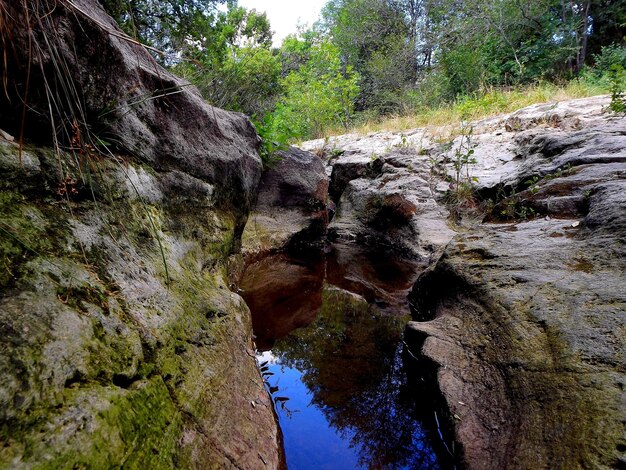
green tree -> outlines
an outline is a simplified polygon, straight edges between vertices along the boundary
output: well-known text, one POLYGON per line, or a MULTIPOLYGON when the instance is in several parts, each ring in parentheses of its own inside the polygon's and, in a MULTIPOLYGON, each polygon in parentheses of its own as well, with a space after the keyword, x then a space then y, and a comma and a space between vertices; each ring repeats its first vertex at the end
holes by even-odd
POLYGON ((251 116, 263 114, 272 110, 281 90, 280 80, 281 68, 280 58, 267 48, 246 46, 231 49, 220 65, 209 68, 202 67, 198 68, 196 64, 185 62, 178 65, 174 70, 179 74, 194 83, 200 90, 207 101, 215 106, 245 113, 251 116))
POLYGON ((402 9, 401 3, 387 0, 331 0, 323 10, 321 22, 318 27, 322 32, 332 39, 333 44, 337 47, 343 64, 352 66, 361 76, 361 86, 356 105, 358 110, 373 109, 385 113, 394 111, 405 87, 411 86, 415 79, 416 65, 415 49, 408 17, 402 9))
POLYGON ((196 31, 196 39, 188 38, 180 52, 188 60, 180 61, 173 67, 174 71, 190 81, 198 87, 207 101, 216 106, 245 113, 250 115, 261 114, 270 111, 279 92, 280 64, 278 57, 271 51, 272 39, 270 24, 265 14, 239 7, 233 7, 225 11, 219 12, 215 21, 204 25, 204 29, 196 31))
POLYGON ((231 7, 236 4, 236 0, 99 0, 105 9, 128 34, 167 53, 174 54, 184 48, 186 41, 199 39, 203 33, 215 23, 219 12, 218 7, 226 3, 231 7))
POLYGON ((323 41, 312 46, 309 52, 309 60, 296 71, 291 71, 282 81, 284 96, 277 104, 272 119, 272 130, 275 135, 289 135, 296 138, 317 137, 322 135, 322 131, 329 126, 338 125, 347 126, 350 121, 354 107, 354 101, 359 91, 359 75, 349 66, 344 67, 340 61, 338 48, 328 41, 323 41))

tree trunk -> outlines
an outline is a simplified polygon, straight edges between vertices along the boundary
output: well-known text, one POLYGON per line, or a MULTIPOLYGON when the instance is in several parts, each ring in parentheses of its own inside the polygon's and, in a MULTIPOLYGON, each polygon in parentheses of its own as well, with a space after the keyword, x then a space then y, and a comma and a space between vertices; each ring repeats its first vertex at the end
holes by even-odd
POLYGON ((583 28, 581 38, 581 42, 579 52, 577 59, 577 68, 576 72, 580 71, 584 65, 586 60, 588 39, 589 35, 589 16, 590 10, 591 0, 586 0, 583 12, 583 23, 582 21, 583 28))

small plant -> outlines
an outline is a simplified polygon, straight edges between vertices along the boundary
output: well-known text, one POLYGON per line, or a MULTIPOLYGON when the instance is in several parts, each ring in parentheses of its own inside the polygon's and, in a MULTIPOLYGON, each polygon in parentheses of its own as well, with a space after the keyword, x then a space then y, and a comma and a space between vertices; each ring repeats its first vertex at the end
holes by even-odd
POLYGON ((261 144, 259 150, 259 155, 261 158, 264 168, 270 168, 276 165, 281 159, 277 154, 278 151, 285 150, 289 147, 288 142, 289 138, 287 132, 279 132, 274 125, 271 115, 267 115, 261 120, 254 120, 257 132, 261 139, 261 144))
POLYGON ((411 144, 406 135, 402 134, 401 135, 401 140, 400 142, 393 145, 393 147, 398 148, 406 148, 410 147, 411 144))
POLYGON ((506 199, 504 203, 504 208, 500 211, 500 215, 505 218, 512 219, 515 217, 516 212, 515 208, 517 203, 516 199, 511 197, 511 198, 506 199))
MULTIPOLYGON (((472 141, 473 128, 462 125, 460 131, 460 141, 456 147, 453 147, 453 141, 443 146, 448 153, 452 150, 452 155, 448 154, 443 163, 451 164, 454 171, 452 177, 448 176, 448 181, 450 181, 450 190, 447 196, 449 206, 453 217, 458 218, 462 208, 470 208, 475 207, 474 185, 479 179, 471 175, 470 168, 478 162, 474 156, 474 149, 475 145, 472 141)), ((431 168, 431 174, 436 167, 436 163, 431 168)))
POLYGON ((533 195, 534 195, 538 192, 538 188, 537 184, 540 180, 539 176, 536 175, 529 179, 529 180, 525 181, 525 183, 528 187, 529 192, 533 195))
POLYGON ((474 145, 471 140, 473 132, 473 128, 466 128, 462 126, 461 131, 461 140, 457 148, 455 148, 452 159, 452 163, 454 170, 454 185, 453 189, 456 193, 460 193, 464 186, 472 187, 478 179, 470 175, 470 167, 478 162, 474 156, 474 145))
POLYGON ((344 154, 345 152, 343 149, 333 148, 330 153, 331 157, 331 159, 335 159, 338 158, 344 154))
POLYGON ((525 220, 529 218, 534 218, 536 214, 536 210, 531 207, 527 206, 524 204, 520 204, 518 208, 515 212, 515 215, 519 218, 525 220))

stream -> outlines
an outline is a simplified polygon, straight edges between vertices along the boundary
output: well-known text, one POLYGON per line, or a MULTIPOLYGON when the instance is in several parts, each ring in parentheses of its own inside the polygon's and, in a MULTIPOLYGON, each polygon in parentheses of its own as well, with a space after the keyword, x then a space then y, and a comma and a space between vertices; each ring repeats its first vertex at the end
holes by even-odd
POLYGON ((443 408, 434 369, 406 350, 403 340, 404 325, 410 319, 407 292, 424 266, 368 251, 355 244, 342 242, 328 246, 324 253, 272 255, 248 267, 240 284, 243 296, 251 309, 258 361, 268 390, 272 397, 283 436, 287 467, 291 470, 369 468, 392 469, 424 469, 453 468, 451 453, 438 424, 443 408))

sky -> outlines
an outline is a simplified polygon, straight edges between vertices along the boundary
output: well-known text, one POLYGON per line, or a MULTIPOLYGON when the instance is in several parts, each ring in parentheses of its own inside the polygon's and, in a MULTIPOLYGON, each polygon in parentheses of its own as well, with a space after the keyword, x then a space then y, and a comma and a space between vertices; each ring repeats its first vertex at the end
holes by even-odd
POLYGON ((239 0, 237 4, 249 10, 254 9, 260 12, 266 12, 268 18, 274 33, 273 40, 275 46, 279 46, 284 38, 288 35, 297 32, 297 27, 298 23, 311 25, 318 19, 320 11, 325 4, 327 0, 239 0))

